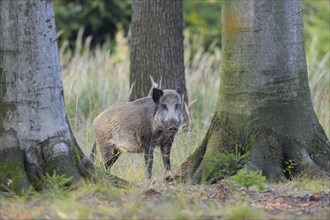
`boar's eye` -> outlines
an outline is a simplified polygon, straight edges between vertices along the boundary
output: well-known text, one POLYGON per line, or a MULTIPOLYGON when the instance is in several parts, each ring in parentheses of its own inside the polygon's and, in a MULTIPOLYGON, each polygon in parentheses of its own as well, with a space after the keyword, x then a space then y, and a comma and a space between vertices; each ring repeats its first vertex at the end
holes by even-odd
POLYGON ((161 104, 161 108, 164 110, 168 109, 167 108, 167 105, 165 104, 161 104))
POLYGON ((180 106, 179 104, 175 104, 175 109, 178 110, 180 106))

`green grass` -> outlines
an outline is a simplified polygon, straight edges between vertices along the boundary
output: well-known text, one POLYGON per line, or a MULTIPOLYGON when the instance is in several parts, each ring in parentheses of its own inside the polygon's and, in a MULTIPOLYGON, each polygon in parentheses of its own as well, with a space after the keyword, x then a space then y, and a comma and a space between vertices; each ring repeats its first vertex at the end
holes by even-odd
POLYGON ((0 194, 1 218, 6 219, 197 219, 206 219, 220 217, 227 219, 276 219, 295 219, 307 218, 322 219, 327 217, 326 201, 313 203, 290 201, 302 198, 307 195, 312 194, 317 195, 322 192, 324 197, 330 195, 330 187, 329 182, 322 179, 308 180, 301 177, 290 182, 268 185, 266 191, 259 192, 245 189, 239 186, 231 179, 225 179, 215 185, 194 186, 189 184, 165 184, 159 181, 139 183, 137 187, 125 188, 117 188, 110 184, 109 178, 101 169, 97 168, 98 175, 91 181, 87 181, 78 188, 65 190, 57 188, 40 193, 33 192, 24 196, 4 199, 0 194), (309 212, 308 207, 312 207, 313 217, 309 212))

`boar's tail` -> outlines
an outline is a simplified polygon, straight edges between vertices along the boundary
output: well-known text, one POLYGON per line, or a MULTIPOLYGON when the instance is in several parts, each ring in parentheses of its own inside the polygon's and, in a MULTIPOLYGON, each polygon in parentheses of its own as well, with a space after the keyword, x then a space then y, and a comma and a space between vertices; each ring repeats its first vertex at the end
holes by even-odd
POLYGON ((94 158, 97 152, 96 151, 96 142, 94 142, 90 156, 90 160, 93 162, 94 162, 94 158))

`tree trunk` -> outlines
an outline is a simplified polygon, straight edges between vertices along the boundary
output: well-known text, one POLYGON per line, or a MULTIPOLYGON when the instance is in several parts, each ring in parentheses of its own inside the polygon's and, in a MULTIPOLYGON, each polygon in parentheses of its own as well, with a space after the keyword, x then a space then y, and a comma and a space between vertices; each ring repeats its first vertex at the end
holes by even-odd
POLYGON ((133 0, 132 7, 132 23, 130 45, 131 52, 130 53, 131 58, 130 83, 132 87, 130 98, 131 101, 148 95, 152 84, 150 79, 150 75, 156 83, 162 82, 161 87, 167 89, 173 89, 180 88, 184 95, 186 104, 188 101, 185 82, 184 67, 183 34, 183 25, 182 4, 182 0, 133 0))
POLYGON ((78 181, 81 177, 86 175, 93 170, 93 166, 80 149, 71 131, 66 115, 60 69, 53 8, 52 2, 48 0, 11 1, 0 0, 0 101, 1 105, 0 112, 0 180, 1 188, 16 190, 26 189, 31 185, 37 188, 41 187, 41 180, 45 173, 63 175, 67 177, 73 177, 72 182, 78 181))
POLYGON ((234 153, 236 149, 242 153, 250 152, 250 159, 248 163, 249 170, 260 170, 270 181, 287 179, 283 172, 283 161, 293 160, 296 165, 294 173, 323 174, 330 171, 330 144, 314 112, 308 82, 304 45, 302 11, 299 0, 273 0, 247 0, 237 1, 225 0, 223 4, 223 11, 222 15, 223 31, 221 78, 221 82, 217 106, 209 129, 202 143, 193 155, 189 157, 182 167, 192 179, 196 183, 209 179, 214 171, 212 167, 211 158, 218 153, 234 153))

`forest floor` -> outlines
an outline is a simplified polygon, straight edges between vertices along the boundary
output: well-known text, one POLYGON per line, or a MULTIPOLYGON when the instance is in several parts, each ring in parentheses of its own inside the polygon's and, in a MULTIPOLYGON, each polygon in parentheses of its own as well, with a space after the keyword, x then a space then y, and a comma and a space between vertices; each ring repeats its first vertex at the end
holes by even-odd
POLYGON ((140 183, 133 186, 116 186, 104 175, 96 181, 86 182, 75 189, 67 190, 55 186, 42 193, 32 193, 23 196, 1 195, 0 210, 0 219, 329 219, 330 213, 330 182, 322 179, 312 180, 301 178, 284 183, 268 184, 264 191, 258 191, 252 188, 248 190, 236 184, 234 180, 230 178, 219 181, 215 184, 209 185, 195 185, 179 183, 170 183, 160 180, 140 183))

